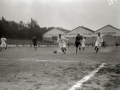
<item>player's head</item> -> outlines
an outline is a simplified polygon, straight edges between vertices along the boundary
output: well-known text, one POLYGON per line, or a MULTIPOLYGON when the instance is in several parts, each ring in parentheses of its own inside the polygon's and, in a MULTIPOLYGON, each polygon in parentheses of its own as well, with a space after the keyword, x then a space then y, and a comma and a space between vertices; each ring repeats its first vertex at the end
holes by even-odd
POLYGON ((98 32, 98 36, 100 36, 100 34, 102 33, 98 32))
POLYGON ((36 38, 36 36, 33 37, 36 38))
POLYGON ((4 36, 1 37, 4 38, 4 36))
POLYGON ((79 32, 77 35, 78 36, 80 36, 79 32))
POLYGON ((59 39, 61 39, 61 34, 59 34, 59 39))

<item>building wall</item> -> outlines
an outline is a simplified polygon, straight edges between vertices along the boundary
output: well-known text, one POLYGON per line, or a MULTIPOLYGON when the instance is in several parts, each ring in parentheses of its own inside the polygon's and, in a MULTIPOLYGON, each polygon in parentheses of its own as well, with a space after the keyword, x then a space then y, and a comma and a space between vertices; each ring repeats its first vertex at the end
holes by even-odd
POLYGON ((80 27, 78 28, 77 28, 67 34, 66 37, 76 37, 78 33, 83 36, 86 37, 90 37, 92 36, 88 34, 94 33, 93 32, 80 27))
POLYGON ((75 43, 75 37, 76 37, 78 33, 83 36, 86 37, 86 42, 88 43, 92 43, 93 41, 92 37, 94 36, 89 35, 93 33, 94 32, 81 27, 79 27, 70 32, 66 35, 64 36, 68 38, 70 43, 75 43))
POLYGON ((120 30, 117 29, 110 26, 106 26, 106 27, 99 30, 95 32, 97 34, 99 31, 102 35, 103 36, 107 35, 120 36, 120 30))
POLYGON ((61 36, 66 35, 66 33, 56 28, 54 28, 44 34, 43 35, 43 41, 50 41, 56 43, 57 39, 56 40, 52 38, 55 37, 57 38, 59 33, 60 34, 63 35, 61 36))
POLYGON ((93 33, 98 34, 96 33, 101 32, 102 35, 104 40, 106 43, 106 44, 110 45, 111 44, 115 45, 116 43, 120 44, 120 30, 117 29, 108 25, 108 26, 102 28, 94 32, 81 27, 79 27, 67 33, 67 34, 57 29, 53 29, 49 31, 43 35, 44 40, 49 41, 57 42, 55 41, 57 40, 52 40, 53 35, 54 36, 58 36, 58 34, 63 34, 63 36, 68 38, 69 39, 69 43, 70 43, 74 44, 75 42, 75 37, 76 37, 78 33, 85 37, 86 37, 86 44, 90 45, 93 44, 93 46, 96 40, 96 37, 94 37, 91 35, 89 35, 93 33))
POLYGON ((49 38, 54 36, 58 36, 58 34, 60 34, 65 35, 66 33, 61 31, 58 29, 55 28, 49 31, 44 34, 43 33, 43 38, 49 38))
POLYGON ((117 29, 108 25, 109 26, 107 26, 96 31, 95 34, 97 34, 99 32, 102 34, 104 42, 107 44, 105 45, 115 45, 116 43, 120 44, 120 30, 117 29))

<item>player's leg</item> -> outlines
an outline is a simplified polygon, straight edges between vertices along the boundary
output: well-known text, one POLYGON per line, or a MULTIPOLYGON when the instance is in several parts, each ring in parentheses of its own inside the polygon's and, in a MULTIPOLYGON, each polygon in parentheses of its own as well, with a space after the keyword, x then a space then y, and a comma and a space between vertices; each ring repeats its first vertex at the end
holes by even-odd
POLYGON ((101 43, 98 43, 96 50, 96 54, 98 52, 101 45, 101 43))
POLYGON ((35 50, 37 50, 37 42, 35 45, 35 50))
POLYGON ((60 47, 62 52, 64 52, 63 46, 60 42, 59 44, 59 48, 60 47))
POLYGON ((97 48, 97 46, 95 46, 95 51, 97 48))
POLYGON ((34 48, 35 50, 35 46, 36 46, 34 42, 33 46, 34 44, 34 48))
POLYGON ((34 49, 37 50, 37 45, 34 41, 34 49))
POLYGON ((78 42, 76 42, 76 53, 77 53, 80 43, 78 42))
POLYGON ((95 46, 96 53, 97 53, 99 49, 98 46, 95 46))
POLYGON ((81 54, 82 50, 82 43, 80 41, 79 46, 79 51, 81 54))
POLYGON ((66 52, 66 47, 63 47, 64 51, 65 54, 66 52))
POLYGON ((65 54, 66 52, 66 47, 63 47, 63 50, 65 54))
POLYGON ((66 47, 65 50, 66 51, 67 51, 66 47))
POLYGON ((80 44, 79 47, 79 52, 81 52, 82 48, 80 44))
POLYGON ((95 45, 95 50, 97 50, 98 44, 98 42, 96 42, 95 45))
POLYGON ((85 47, 84 48, 83 46, 82 51, 84 51, 85 47))
POLYGON ((62 52, 64 52, 65 54, 64 47, 61 47, 62 52))
POLYGON ((95 46, 95 49, 96 53, 97 53, 99 49, 98 46, 95 46))
POLYGON ((76 54, 78 50, 78 45, 76 45, 76 54))
POLYGON ((1 43, 1 51, 3 47, 3 43, 1 43))
POLYGON ((66 43, 62 46, 64 47, 64 51, 67 51, 66 47, 66 43))
POLYGON ((76 49, 76 54, 77 52, 77 43, 76 41, 74 46, 76 49))
POLYGON ((82 43, 81 48, 81 52, 84 51, 84 45, 85 47, 84 43, 82 43))
POLYGON ((96 50, 96 53, 99 51, 100 47, 99 45, 96 50))
POLYGON ((81 52, 84 52, 85 47, 82 46, 81 48, 81 52))
POLYGON ((66 51, 66 44, 63 44, 62 46, 62 50, 64 53, 65 55, 66 51))
POLYGON ((37 46, 35 44, 35 50, 37 50, 37 46))
POLYGON ((66 46, 65 49, 64 47, 65 51, 67 51, 66 46))
POLYGON ((64 44, 63 47, 64 53, 66 53, 66 44, 64 44))

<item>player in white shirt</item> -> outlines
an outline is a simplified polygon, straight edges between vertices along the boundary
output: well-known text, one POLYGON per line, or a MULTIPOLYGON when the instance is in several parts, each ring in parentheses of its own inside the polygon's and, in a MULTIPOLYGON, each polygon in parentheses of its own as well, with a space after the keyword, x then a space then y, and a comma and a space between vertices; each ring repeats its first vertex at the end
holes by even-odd
POLYGON ((6 42, 8 40, 3 36, 2 35, 1 42, 1 50, 4 46, 5 50, 7 46, 6 42))
POLYGON ((102 41, 103 43, 103 39, 100 32, 98 32, 98 35, 92 35, 97 37, 95 44, 95 46, 96 54, 101 46, 102 41))
POLYGON ((85 47, 85 43, 86 41, 84 36, 81 42, 81 52, 84 51, 85 47))
POLYGON ((59 34, 57 44, 58 42, 59 46, 64 53, 66 53, 66 44, 65 40, 69 40, 67 38, 63 37, 61 37, 61 34, 59 34))

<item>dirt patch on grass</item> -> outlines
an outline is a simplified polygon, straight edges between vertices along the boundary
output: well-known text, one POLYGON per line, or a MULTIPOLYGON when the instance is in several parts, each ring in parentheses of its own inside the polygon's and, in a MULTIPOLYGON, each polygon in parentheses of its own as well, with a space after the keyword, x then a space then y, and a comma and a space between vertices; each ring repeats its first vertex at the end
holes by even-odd
POLYGON ((120 65, 119 64, 115 65, 110 64, 108 65, 107 65, 98 72, 99 75, 104 75, 102 74, 107 75, 108 81, 109 82, 107 82, 103 85, 105 88, 105 90, 119 90, 120 88, 120 65))

